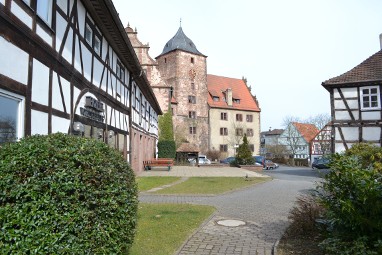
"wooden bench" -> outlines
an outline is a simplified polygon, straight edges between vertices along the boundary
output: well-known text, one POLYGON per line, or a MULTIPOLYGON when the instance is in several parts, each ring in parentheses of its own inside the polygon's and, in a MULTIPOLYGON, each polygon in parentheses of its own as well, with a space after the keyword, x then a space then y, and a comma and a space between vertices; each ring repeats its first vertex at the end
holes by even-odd
POLYGON ((167 167, 169 172, 174 164, 174 160, 170 158, 157 158, 159 159, 154 159, 143 161, 144 169, 145 171, 153 169, 151 168, 153 167, 167 167))

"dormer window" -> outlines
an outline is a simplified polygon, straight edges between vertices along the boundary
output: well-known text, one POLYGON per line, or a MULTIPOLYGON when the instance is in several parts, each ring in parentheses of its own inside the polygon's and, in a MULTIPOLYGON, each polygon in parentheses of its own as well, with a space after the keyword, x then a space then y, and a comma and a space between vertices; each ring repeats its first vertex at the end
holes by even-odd
POLYGON ((215 96, 213 96, 213 100, 214 102, 218 102, 219 101, 219 97, 215 96))
POLYGON ((233 99, 233 103, 240 104, 240 99, 233 99))

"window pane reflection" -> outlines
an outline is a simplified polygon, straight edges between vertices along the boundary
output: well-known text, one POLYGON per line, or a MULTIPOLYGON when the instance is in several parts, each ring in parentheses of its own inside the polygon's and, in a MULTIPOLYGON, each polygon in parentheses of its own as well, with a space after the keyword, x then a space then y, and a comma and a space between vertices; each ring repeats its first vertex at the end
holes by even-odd
POLYGON ((17 140, 18 135, 17 130, 18 124, 18 117, 19 105, 20 101, 0 94, 0 144, 9 142, 13 142, 17 140))

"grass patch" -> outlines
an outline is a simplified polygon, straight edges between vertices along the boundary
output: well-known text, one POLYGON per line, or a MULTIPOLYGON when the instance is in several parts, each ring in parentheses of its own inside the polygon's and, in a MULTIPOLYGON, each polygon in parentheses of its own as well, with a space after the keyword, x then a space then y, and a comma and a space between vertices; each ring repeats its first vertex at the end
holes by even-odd
POLYGON ((180 179, 180 177, 164 177, 158 176, 160 177, 137 177, 136 180, 138 184, 138 190, 141 191, 146 191, 151 189, 154 188, 174 182, 180 179))
POLYGON ((164 255, 174 254, 188 237, 215 211, 214 207, 209 206, 182 204, 148 204, 140 203, 138 211, 138 224, 137 231, 130 254, 135 255, 145 255, 149 254, 164 255))
POLYGON ((267 181, 272 179, 268 178, 259 178, 251 177, 253 178, 233 177, 191 177, 186 181, 170 187, 160 190, 155 193, 164 194, 217 194, 226 192, 234 190, 256 184, 262 182, 267 181))

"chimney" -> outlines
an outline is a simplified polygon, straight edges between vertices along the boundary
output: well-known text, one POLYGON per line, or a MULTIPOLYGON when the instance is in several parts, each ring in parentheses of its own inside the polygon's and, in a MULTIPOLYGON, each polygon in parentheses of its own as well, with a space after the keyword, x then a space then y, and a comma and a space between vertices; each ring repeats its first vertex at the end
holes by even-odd
POLYGON ((380 44, 380 48, 382 51, 382 34, 379 35, 380 44))
POLYGON ((226 94, 226 101, 228 105, 228 106, 232 106, 233 101, 232 96, 232 89, 230 88, 228 88, 226 94))

